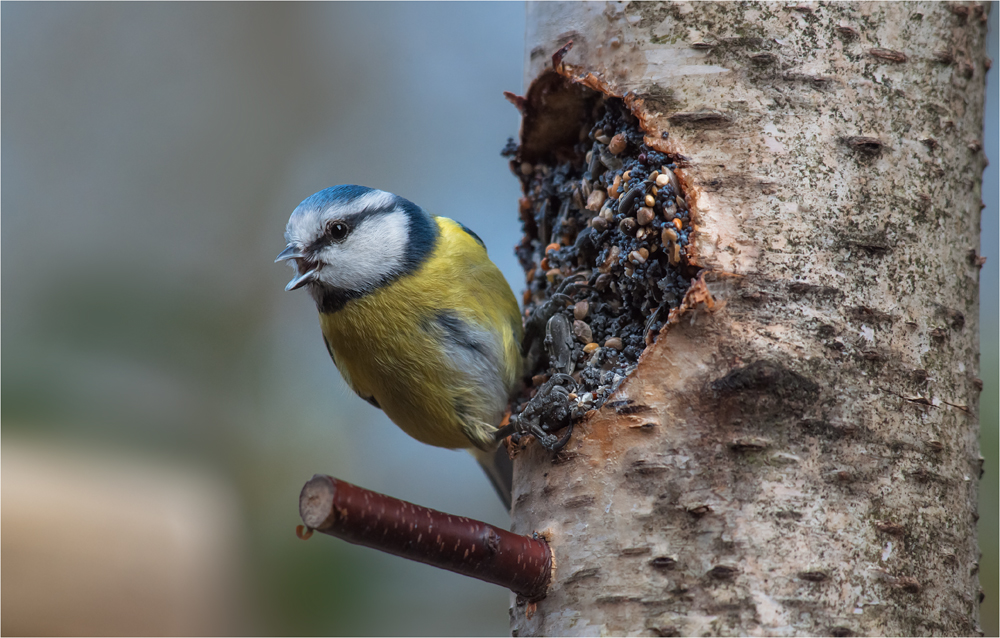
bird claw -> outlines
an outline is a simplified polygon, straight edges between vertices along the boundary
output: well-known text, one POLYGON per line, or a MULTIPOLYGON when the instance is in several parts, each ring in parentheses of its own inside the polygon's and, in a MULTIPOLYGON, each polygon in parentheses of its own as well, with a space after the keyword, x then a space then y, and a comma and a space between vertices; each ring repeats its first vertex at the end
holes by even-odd
POLYGON ((576 389, 578 384, 569 374, 556 373, 540 387, 537 393, 527 404, 520 414, 511 418, 509 425, 498 431, 498 435, 511 436, 516 443, 521 437, 529 434, 535 437, 541 445, 550 451, 556 452, 566 445, 572 433, 572 425, 571 412, 568 404, 570 392, 576 389), (551 433, 565 427, 568 431, 560 438, 551 433))

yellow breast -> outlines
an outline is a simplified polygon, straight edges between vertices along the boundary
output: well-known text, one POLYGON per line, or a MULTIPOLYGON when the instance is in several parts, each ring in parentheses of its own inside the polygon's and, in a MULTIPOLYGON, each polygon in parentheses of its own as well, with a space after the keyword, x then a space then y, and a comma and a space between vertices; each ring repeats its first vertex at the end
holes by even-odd
POLYGON ((348 384, 362 397, 373 398, 392 420, 414 438, 432 445, 449 448, 490 447, 492 430, 497 426, 521 372, 521 317, 513 292, 480 243, 453 220, 436 217, 440 232, 434 251, 419 269, 366 296, 350 301, 337 312, 321 315, 321 328, 334 360, 348 384))

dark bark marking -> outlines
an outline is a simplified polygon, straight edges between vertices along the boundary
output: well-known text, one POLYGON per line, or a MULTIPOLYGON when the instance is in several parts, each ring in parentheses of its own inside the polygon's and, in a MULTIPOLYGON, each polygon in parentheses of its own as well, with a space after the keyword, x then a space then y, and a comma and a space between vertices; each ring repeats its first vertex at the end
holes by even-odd
POLYGON ((736 452, 751 452, 760 451, 770 447, 771 443, 769 440, 757 437, 745 437, 735 439, 729 442, 728 447, 736 452))
POLYGON ((832 77, 813 74, 792 72, 787 72, 782 77, 783 80, 791 82, 798 82, 811 85, 814 89, 824 89, 833 81, 832 77))
POLYGON ((825 581, 829 578, 829 574, 827 572, 820 570, 810 570, 808 571, 802 571, 798 573, 798 578, 811 582, 821 582, 825 581))
POLYGON ((632 477, 658 475, 670 471, 671 467, 665 464, 643 460, 637 460, 631 464, 628 470, 626 470, 626 476, 632 477))
POLYGON ((623 406, 615 408, 615 413, 622 415, 627 415, 640 414, 652 411, 651 407, 647 405, 643 405, 633 405, 623 406))
POLYGON ((902 577, 896 580, 895 586, 903 591, 913 594, 918 594, 921 590, 921 585, 914 577, 902 577))
POLYGON ((649 561, 649 564, 653 567, 657 569, 671 570, 675 568, 677 564, 677 560, 673 557, 669 556, 658 556, 649 561))
POLYGON ((707 109, 694 112, 678 112, 673 114, 668 117, 668 121, 675 126, 687 126, 692 128, 707 129, 715 129, 727 127, 731 124, 732 118, 729 114, 721 111, 707 109))
POLYGON ((884 237, 872 237, 868 238, 859 238, 846 241, 845 245, 851 247, 855 247, 872 256, 878 257, 883 256, 892 251, 893 246, 890 242, 886 241, 884 237))
POLYGON ((700 518, 712 511, 711 505, 701 503, 692 504, 685 507, 686 512, 696 518, 700 518))
POLYGON ((754 393, 771 395, 784 400, 814 400, 819 392, 819 386, 814 382, 795 372, 776 363, 764 360, 760 360, 743 367, 734 369, 723 377, 711 383, 710 387, 719 395, 726 396, 754 393))
POLYGON ((765 66, 773 64, 779 59, 775 54, 764 52, 751 55, 749 59, 754 64, 760 66, 765 66))
POLYGON ((878 531, 887 534, 898 537, 904 536, 906 532, 906 528, 900 524, 890 521, 876 521, 874 524, 878 531))
POLYGON ((805 282, 794 282, 788 285, 788 292, 797 295, 809 295, 834 298, 838 298, 843 297, 844 293, 838 289, 833 287, 810 284, 805 282))
POLYGON ((725 565, 717 565, 707 572, 707 575, 712 578, 718 580, 728 580, 733 578, 738 573, 738 569, 736 567, 725 565))
POLYGON ((849 424, 836 424, 820 419, 808 418, 800 421, 799 424, 804 432, 830 439, 837 439, 856 434, 858 430, 857 426, 849 424))
POLYGON ((955 57, 953 51, 949 50, 940 50, 933 53, 933 58, 938 62, 942 64, 949 65, 955 62, 955 57))
POLYGON ((883 323, 892 323, 893 319, 892 315, 866 306, 854 306, 848 310, 848 315, 855 320, 873 322, 878 324, 883 323))
POLYGON ((864 156, 873 157, 881 154, 884 147, 882 141, 877 138, 864 136, 851 136, 842 138, 842 141, 851 149, 864 156))
POLYGON ((564 581, 564 585, 568 585, 588 578, 592 578, 598 575, 600 571, 599 568, 594 567, 592 568, 587 568, 581 569, 573 573, 564 581))
POLYGON ((594 505, 596 501, 596 497, 592 495, 582 495, 568 498, 563 505, 568 509, 587 507, 594 505))
POLYGON ((842 25, 835 28, 835 31, 840 35, 846 39, 851 40, 858 38, 858 32, 851 27, 842 25))
POLYGON ((880 48, 872 48, 867 52, 872 56, 879 59, 894 63, 902 63, 907 60, 907 56, 903 52, 880 48))
POLYGON ((799 512, 792 510, 780 510, 774 513, 775 518, 783 519, 801 520, 802 514, 799 512))

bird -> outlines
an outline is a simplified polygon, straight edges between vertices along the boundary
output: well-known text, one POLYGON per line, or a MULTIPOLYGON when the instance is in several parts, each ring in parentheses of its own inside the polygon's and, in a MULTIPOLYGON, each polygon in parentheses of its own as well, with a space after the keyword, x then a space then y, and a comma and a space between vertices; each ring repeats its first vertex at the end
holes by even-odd
POLYGON ((510 399, 521 387, 524 364, 521 349, 523 326, 517 299, 478 235, 458 221, 430 214, 413 202, 389 192, 358 185, 338 185, 320 191, 302 201, 292 212, 285 230, 286 246, 274 260, 291 262, 295 272, 285 291, 307 288, 318 310, 321 332, 328 352, 347 385, 360 397, 381 410, 408 435, 431 446, 471 451, 509 510, 513 466, 497 435, 510 399))

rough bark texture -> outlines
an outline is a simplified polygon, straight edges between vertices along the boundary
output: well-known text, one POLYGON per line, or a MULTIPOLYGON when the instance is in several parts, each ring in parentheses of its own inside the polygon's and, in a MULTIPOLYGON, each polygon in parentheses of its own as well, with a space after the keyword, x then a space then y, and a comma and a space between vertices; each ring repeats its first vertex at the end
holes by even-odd
POLYGON ((976 495, 981 466, 978 448, 978 247, 986 25, 981 4, 698 3, 539 3, 528 6, 527 80, 551 67, 551 55, 572 38, 564 72, 627 98, 652 139, 689 159, 678 174, 686 188, 696 231, 690 261, 703 268, 702 302, 676 314, 617 394, 632 401, 622 414, 607 406, 585 418, 558 459, 531 444, 516 458, 514 532, 544 531, 557 560, 553 588, 537 606, 516 603, 511 610, 514 635, 736 635, 968 635, 978 631, 976 495))

